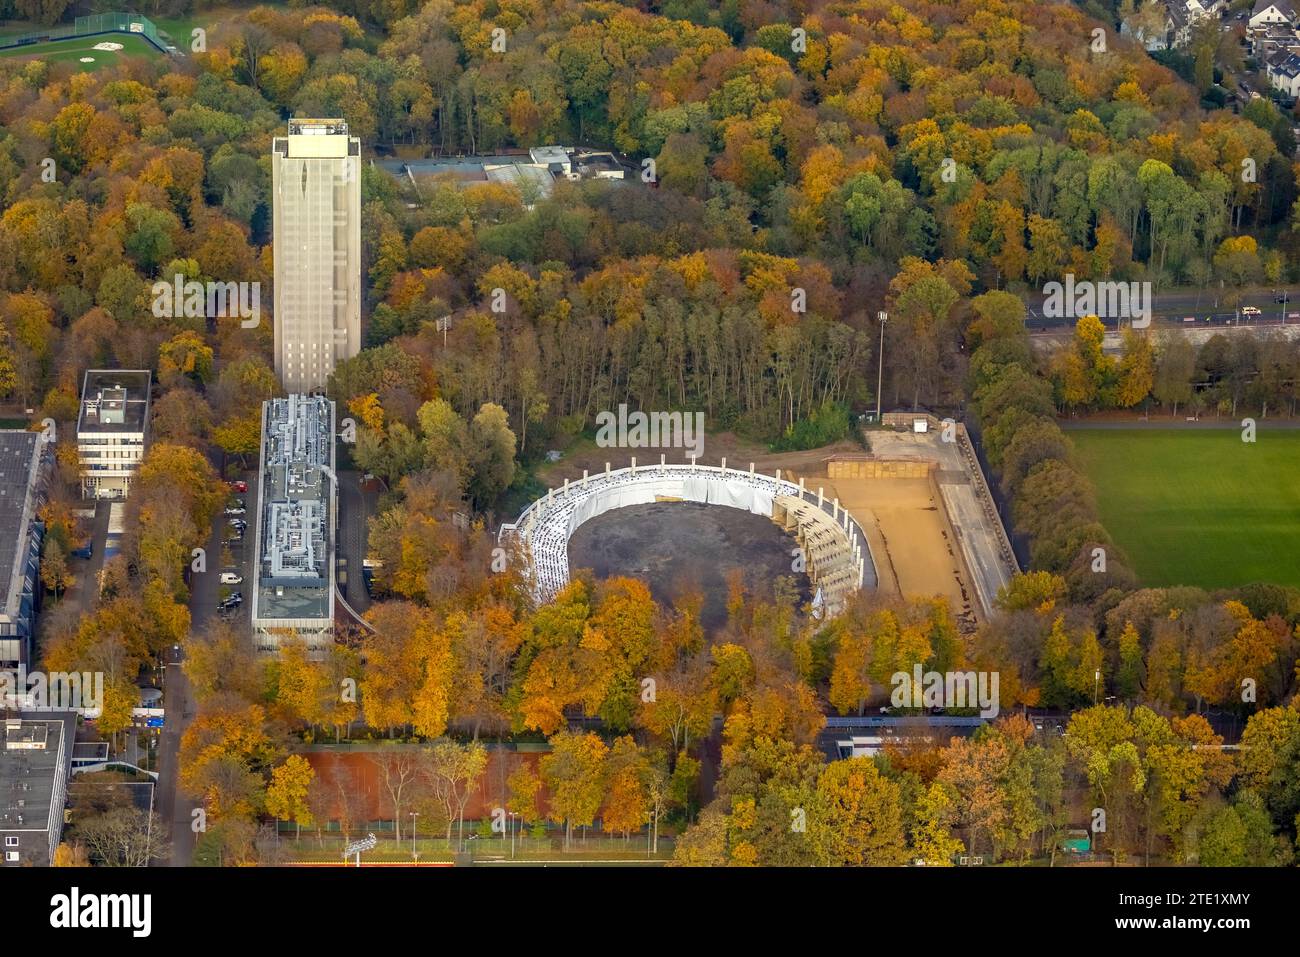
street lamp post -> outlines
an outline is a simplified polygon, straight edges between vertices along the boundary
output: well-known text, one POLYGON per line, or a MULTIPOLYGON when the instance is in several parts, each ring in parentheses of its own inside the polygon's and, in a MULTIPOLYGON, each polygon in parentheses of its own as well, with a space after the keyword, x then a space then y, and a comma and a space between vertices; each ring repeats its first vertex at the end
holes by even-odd
POLYGON ((878 426, 882 424, 882 409, 881 398, 883 375, 883 349, 885 326, 888 319, 888 315, 886 311, 879 311, 877 317, 881 327, 881 332, 879 354, 877 398, 877 414, 876 423, 878 426))
POLYGON ((412 817, 412 847, 413 859, 418 862, 418 854, 416 848, 416 831, 417 821, 419 814, 418 812, 410 812, 410 816, 412 817))
POLYGON ((515 859, 515 824, 514 819, 518 816, 517 812, 510 811, 509 814, 510 832, 511 840, 511 859, 515 859))
POLYGON ((1100 669, 1095 670, 1094 683, 1094 705, 1096 705, 1098 698, 1098 692, 1100 676, 1100 669))

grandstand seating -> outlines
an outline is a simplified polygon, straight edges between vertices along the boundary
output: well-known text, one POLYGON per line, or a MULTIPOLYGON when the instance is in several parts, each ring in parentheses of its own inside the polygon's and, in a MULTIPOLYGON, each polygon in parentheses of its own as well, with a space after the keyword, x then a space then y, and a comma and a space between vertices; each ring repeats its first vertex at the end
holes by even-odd
POLYGON ((516 523, 503 524, 498 534, 499 542, 515 544, 526 558, 533 595, 540 603, 551 599, 569 582, 568 541, 579 524, 615 507, 659 500, 684 500, 742 508, 772 518, 796 538, 804 552, 811 581, 821 592, 822 606, 831 616, 839 612, 848 596, 861 587, 877 587, 877 575, 865 535, 846 510, 808 490, 789 481, 755 472, 717 466, 660 464, 608 470, 552 490, 527 508, 516 523))

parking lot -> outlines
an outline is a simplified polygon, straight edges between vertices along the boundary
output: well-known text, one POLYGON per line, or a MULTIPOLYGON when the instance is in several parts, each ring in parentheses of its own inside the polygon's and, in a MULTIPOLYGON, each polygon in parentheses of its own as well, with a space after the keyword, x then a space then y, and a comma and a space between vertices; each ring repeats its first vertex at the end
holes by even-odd
POLYGON ((105 558, 110 503, 106 500, 86 504, 78 510, 81 524, 91 551, 89 559, 74 553, 69 556, 69 567, 74 579, 72 586, 62 595, 61 602, 73 602, 83 618, 92 612, 99 595, 99 578, 105 558), (92 513, 82 516, 82 512, 92 513))
POLYGON ((257 493, 256 472, 247 472, 239 477, 249 485, 246 493, 231 492, 231 498, 243 499, 245 512, 238 516, 221 515, 217 519, 207 549, 206 572, 192 574, 190 605, 193 631, 203 631, 213 618, 220 615, 234 625, 239 633, 247 634, 251 628, 251 586, 254 563, 257 493), (218 608, 219 601, 235 592, 242 593, 243 603, 231 612, 222 615, 218 608), (242 540, 229 544, 223 544, 234 535, 228 521, 236 517, 247 522, 242 540), (242 584, 222 585, 220 581, 222 571, 233 570, 243 578, 242 584))

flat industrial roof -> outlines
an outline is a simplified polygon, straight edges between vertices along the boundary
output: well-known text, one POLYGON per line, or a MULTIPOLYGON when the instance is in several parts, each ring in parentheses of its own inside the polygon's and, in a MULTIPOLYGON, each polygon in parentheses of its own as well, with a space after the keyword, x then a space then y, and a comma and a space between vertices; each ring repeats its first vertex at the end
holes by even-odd
POLYGON ((15 572, 26 563, 21 553, 27 548, 29 524, 34 517, 39 470, 38 454, 44 443, 39 433, 21 430, 0 430, 0 614, 13 614, 21 592, 20 582, 14 580, 15 572))
POLYGON ((350 135, 346 121, 339 119, 291 118, 288 123, 288 137, 274 137, 273 150, 291 159, 312 158, 340 158, 359 155, 359 139, 350 135))
MULTIPOLYGON (((41 832, 52 825, 51 815, 56 776, 67 772, 59 762, 59 751, 65 733, 70 739, 76 720, 71 713, 53 713, 39 718, 28 715, 21 718, 16 729, 10 730, 10 720, 0 721, 0 732, 3 736, 3 747, 0 751, 0 831, 32 830, 41 832)), ((63 746, 72 753, 68 743, 63 746)))
POLYGON ((254 619, 328 618, 331 614, 332 543, 330 517, 334 506, 333 483, 327 471, 333 467, 333 406, 326 398, 292 395, 264 403, 264 422, 259 479, 258 558, 253 614, 254 619))
POLYGON ((536 189, 536 198, 548 198, 552 195, 555 179, 548 170, 538 166, 515 163, 485 167, 487 180, 515 185, 527 199, 529 189, 536 189))
POLYGON ((530 148, 529 153, 530 157, 535 163, 553 164, 566 164, 570 163, 569 151, 566 147, 553 145, 530 148))

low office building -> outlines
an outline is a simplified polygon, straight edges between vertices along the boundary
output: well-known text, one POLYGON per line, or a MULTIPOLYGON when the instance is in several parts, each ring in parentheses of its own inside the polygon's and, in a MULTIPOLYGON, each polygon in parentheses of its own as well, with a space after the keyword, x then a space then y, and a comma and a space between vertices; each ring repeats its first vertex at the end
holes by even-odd
POLYGON ((556 181, 561 179, 576 182, 586 179, 627 180, 628 171, 611 152, 583 150, 560 146, 544 146, 531 148, 526 155, 520 152, 462 157, 441 157, 407 161, 395 160, 379 160, 378 166, 409 181, 419 194, 424 179, 439 180, 463 187, 481 183, 498 183, 513 187, 518 193, 524 206, 529 209, 553 195, 556 181))
POLYGON ((127 497, 144 456, 150 405, 151 375, 150 370, 88 370, 85 376, 77 427, 77 441, 82 480, 82 491, 85 498, 123 499, 127 497))
POLYGON ((572 150, 567 147, 551 145, 531 148, 528 153, 533 165, 546 169, 553 174, 567 176, 572 172, 572 150))
POLYGON ((0 843, 3 847, 3 867, 50 866, 62 837, 77 718, 73 712, 35 714, 12 713, 3 720, 3 741, 0 753, 0 843))
POLYGON ((252 621, 256 646, 263 651, 276 651, 284 638, 295 633, 317 649, 332 641, 334 609, 336 504, 334 436, 334 404, 322 396, 293 395, 263 403, 262 438, 255 545, 256 557, 252 587, 252 621))
POLYGON ((18 430, 0 430, 0 669, 11 670, 31 662, 34 625, 38 594, 39 563, 44 527, 37 514, 44 501, 51 461, 50 444, 41 433, 18 430))

